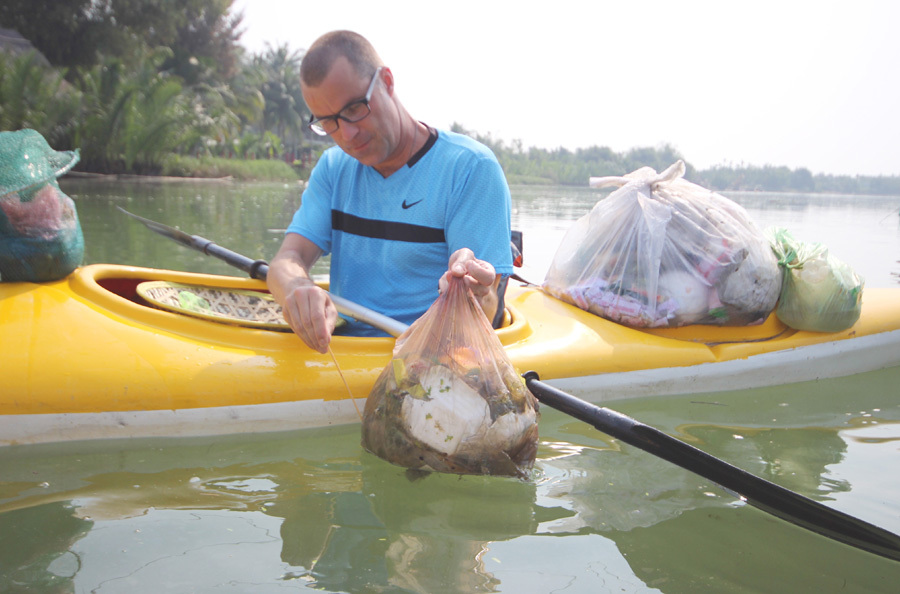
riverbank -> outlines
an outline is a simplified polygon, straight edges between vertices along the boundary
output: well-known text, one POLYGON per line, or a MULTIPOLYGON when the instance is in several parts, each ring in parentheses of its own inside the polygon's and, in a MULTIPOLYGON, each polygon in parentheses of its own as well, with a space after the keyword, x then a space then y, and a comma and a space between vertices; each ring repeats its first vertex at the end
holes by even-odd
POLYGON ((209 183, 228 183, 236 181, 232 176, 219 177, 215 178, 209 177, 195 177, 152 175, 118 174, 105 174, 75 171, 71 171, 65 176, 71 179, 80 179, 105 182, 124 182, 147 183, 186 182, 209 183))
POLYGON ((166 160, 161 174, 165 176, 184 177, 224 178, 230 177, 237 181, 274 181, 291 182, 308 177, 309 172, 300 167, 294 167, 279 159, 264 159, 246 160, 216 157, 188 157, 178 155, 166 160))
POLYGON ((116 181, 161 182, 172 181, 225 182, 239 181, 282 182, 291 183, 307 179, 309 172, 301 167, 294 167, 283 161, 276 159, 247 160, 216 157, 188 157, 172 154, 164 163, 158 175, 143 175, 120 173, 104 173, 80 171, 76 169, 68 173, 69 177, 116 181))

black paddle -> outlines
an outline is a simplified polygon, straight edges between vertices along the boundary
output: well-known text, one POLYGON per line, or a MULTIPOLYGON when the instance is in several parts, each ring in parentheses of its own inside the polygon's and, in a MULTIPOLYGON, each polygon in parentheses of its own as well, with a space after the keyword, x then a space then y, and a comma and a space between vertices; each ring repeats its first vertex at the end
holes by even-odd
MULTIPOLYGON (((524 376, 527 386, 540 402, 584 422, 613 437, 677 465, 717 484, 759 509, 824 536, 887 558, 900 561, 900 536, 810 499, 745 471, 623 414, 584 401, 540 381, 537 372, 529 371, 524 376)), ((265 279, 269 266, 263 261, 250 259, 207 240, 130 213, 120 208, 123 212, 140 221, 153 231, 194 249, 215 257, 250 274, 252 278, 265 279)), ((388 317, 336 296, 332 295, 335 305, 343 313, 397 336, 408 326, 388 317)))

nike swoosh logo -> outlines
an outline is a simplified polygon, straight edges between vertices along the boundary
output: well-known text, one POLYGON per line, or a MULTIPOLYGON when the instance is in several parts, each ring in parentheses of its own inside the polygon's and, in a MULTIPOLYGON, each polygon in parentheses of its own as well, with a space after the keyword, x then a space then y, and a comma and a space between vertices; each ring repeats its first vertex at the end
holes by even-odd
POLYGON ((423 199, 418 200, 418 201, 407 204, 405 198, 401 205, 404 210, 408 209, 417 204, 423 201, 423 199))

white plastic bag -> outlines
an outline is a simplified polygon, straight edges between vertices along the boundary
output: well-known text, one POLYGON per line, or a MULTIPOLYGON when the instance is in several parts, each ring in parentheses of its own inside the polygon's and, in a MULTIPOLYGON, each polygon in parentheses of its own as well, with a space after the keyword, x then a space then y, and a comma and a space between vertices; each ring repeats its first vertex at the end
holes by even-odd
POLYGON ((623 177, 590 178, 591 187, 620 186, 572 226, 563 239, 545 279, 544 289, 557 297, 610 320, 634 327, 674 327, 692 324, 745 325, 760 323, 773 311, 781 288, 782 275, 768 242, 742 207, 725 197, 682 179, 686 168, 680 160, 660 174, 647 166, 623 177))

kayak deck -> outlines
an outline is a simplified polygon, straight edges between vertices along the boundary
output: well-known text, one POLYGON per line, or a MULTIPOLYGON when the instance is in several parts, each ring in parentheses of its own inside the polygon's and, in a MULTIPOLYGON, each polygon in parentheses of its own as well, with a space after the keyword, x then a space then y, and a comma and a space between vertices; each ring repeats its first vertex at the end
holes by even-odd
MULTIPOLYGON (((139 282, 162 281, 244 290, 266 290, 259 280, 114 265, 90 265, 77 270, 65 280, 45 284, 17 283, 0 284, 0 322, 3 326, 4 391, 0 401, 1 444, 30 439, 22 426, 52 418, 51 429, 61 435, 95 436, 91 425, 107 424, 120 434, 172 434, 195 433, 198 419, 204 425, 224 423, 256 430, 260 422, 274 430, 357 421, 357 409, 390 359, 394 338, 333 337, 332 356, 310 350, 292 333, 231 325, 152 307, 137 295, 139 282), (152 413, 146 432, 135 429, 152 413), (336 360, 347 382, 345 386, 334 365, 336 360)), ((595 402, 640 395, 734 389, 856 373, 900 364, 900 289, 868 289, 864 294, 860 322, 844 332, 829 334, 791 330, 773 315, 762 325, 747 327, 695 326, 671 329, 637 330, 616 324, 560 301, 531 286, 510 286, 507 294, 508 324, 496 332, 518 371, 536 371, 542 379, 595 402)))

